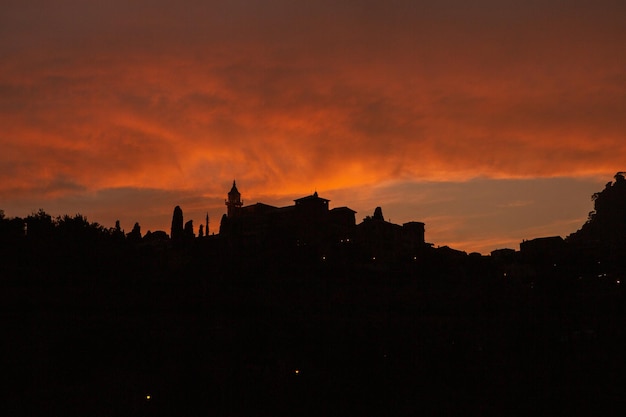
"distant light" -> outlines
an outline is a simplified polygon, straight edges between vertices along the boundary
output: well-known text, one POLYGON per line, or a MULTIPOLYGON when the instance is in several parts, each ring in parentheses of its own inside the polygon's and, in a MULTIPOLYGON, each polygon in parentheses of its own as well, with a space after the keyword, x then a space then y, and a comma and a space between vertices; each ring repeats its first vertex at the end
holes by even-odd
POLYGON ((417 260, 417 257, 415 256, 414 255, 413 260, 417 260))
POLYGON ((503 274, 504 277, 507 277, 507 273, 505 271, 503 274))
POLYGON ((372 260, 376 260, 376 259, 375 255, 373 258, 372 256, 372 260))
POLYGON ((619 284, 622 282, 620 280, 616 280, 616 284, 620 285, 619 284))
POLYGON ((300 374, 300 370, 299 369, 295 369, 294 372, 297 376, 298 375, 300 374))
POLYGON ((321 259, 323 260, 326 260, 326 257, 324 256, 323 255, 321 259))
POLYGON ((150 401, 152 397, 150 396, 152 395, 147 394, 145 397, 146 400, 149 401, 150 401))

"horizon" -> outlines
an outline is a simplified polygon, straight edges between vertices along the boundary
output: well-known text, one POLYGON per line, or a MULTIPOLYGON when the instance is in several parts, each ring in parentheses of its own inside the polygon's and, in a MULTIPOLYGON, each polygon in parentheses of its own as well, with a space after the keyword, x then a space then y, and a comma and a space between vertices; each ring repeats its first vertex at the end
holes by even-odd
MULTIPOLYGON (((550 236, 560 236, 564 238, 581 228, 588 217, 556 218, 551 226, 526 224, 525 233, 518 240, 514 234, 509 240, 493 240, 483 241, 469 239, 459 244, 452 242, 439 242, 429 239, 429 223, 420 218, 392 217, 396 214, 402 214, 402 210, 398 207, 402 202, 393 201, 387 206, 382 202, 378 205, 372 206, 370 211, 356 211, 356 223, 360 223, 365 217, 373 214, 375 207, 381 207, 386 221, 400 225, 412 221, 424 222, 426 229, 426 241, 437 247, 447 246, 470 253, 475 251, 487 256, 492 250, 508 248, 518 250, 521 241, 550 236), (387 212, 384 207, 392 207, 387 212)), ((175 206, 181 206, 185 221, 193 220, 194 230, 197 235, 200 225, 205 225, 205 217, 208 213, 210 220, 210 235, 219 234, 219 226, 222 216, 226 214, 225 197, 222 201, 203 214, 201 208, 191 209, 191 216, 182 204, 174 204, 169 212, 157 213, 153 218, 153 222, 142 223, 141 219, 134 221, 123 221, 112 213, 105 215, 107 221, 100 221, 79 210, 63 213, 50 212, 44 208, 39 207, 54 218, 65 215, 82 214, 88 221, 98 223, 108 228, 120 219, 121 227, 127 234, 136 221, 141 226, 142 236, 148 232, 163 231, 169 234, 172 213, 175 206)), ((435 235, 438 227, 445 233, 449 229, 458 233, 459 229, 452 229, 444 222, 452 216, 441 207, 447 207, 453 211, 464 209, 462 204, 454 206, 445 201, 443 205, 418 199, 419 201, 413 203, 418 207, 432 206, 440 212, 425 217, 435 220, 435 235)), ((251 198, 247 200, 242 192, 242 199, 244 206, 262 203, 278 207, 290 206, 295 199, 317 192, 323 198, 333 195, 341 194, 342 190, 331 190, 328 195, 315 189, 309 193, 296 194, 291 198, 271 197, 267 200, 251 198)), ((525 211, 541 211, 541 207, 537 207, 537 201, 527 200, 516 200, 511 204, 494 206, 502 210, 497 215, 499 219, 505 222, 508 231, 516 218, 507 218, 509 210, 525 211)), ((572 188, 587 184, 584 180, 576 179, 568 181, 562 178, 543 180, 543 187, 534 180, 517 180, 517 184, 523 184, 526 191, 521 197, 527 196, 529 191, 555 188, 554 182, 572 188)), ((593 193, 589 193, 588 204, 572 204, 568 198, 564 200, 560 194, 554 195, 555 199, 551 202, 554 207, 561 203, 564 210, 569 209, 572 214, 577 214, 577 209, 586 205, 593 208, 591 197, 593 193)), ((478 182, 466 193, 473 196, 472 204, 482 205, 477 200, 475 188, 483 189, 478 182)), ((344 207, 355 208, 349 201, 343 201, 347 204, 333 204, 333 199, 330 199, 329 208, 344 207)), ((25 217, 37 211, 33 209, 31 212, 20 215, 5 212, 6 217, 25 217)), ((430 183, 429 187, 439 187, 443 184, 450 187, 450 183, 430 183)), ((510 180, 501 182, 500 187, 510 188, 510 180)), ((493 218, 494 212, 486 211, 483 215, 493 218)), ((192 206, 198 202, 191 198, 186 201, 192 206)), ((376 202, 371 198, 363 201, 368 205, 376 202)), ((456 187, 468 186, 468 183, 456 183, 456 187)), ((470 233, 472 227, 466 226, 466 232, 470 233)), ((498 192, 494 197, 503 197, 498 192)), ((416 186, 424 188, 424 183, 416 186)), ((602 191, 597 188, 594 192, 602 191)), ((240 193, 242 188, 238 185, 240 193)))
POLYGON ((209 212, 211 233, 218 233, 226 195, 235 178, 245 204, 260 202, 281 207, 316 191, 334 207, 347 206, 357 211, 357 223, 381 206, 385 219, 398 224, 410 221, 425 222, 427 243, 483 254, 505 247, 517 249, 522 240, 555 235, 565 237, 582 227, 594 205, 590 198, 626 166, 626 57, 624 53, 626 4, 605 0, 589 4, 581 1, 561 2, 418 2, 399 0, 385 5, 374 2, 296 4, 285 1, 146 2, 93 4, 72 0, 57 4, 39 0, 7 4, 0 18, 0 147, 0 207, 9 217, 25 217, 41 208, 53 216, 78 213, 109 228, 119 219, 127 233, 137 221, 143 232, 169 229, 173 208, 180 204, 186 220, 193 219, 196 230, 209 212))

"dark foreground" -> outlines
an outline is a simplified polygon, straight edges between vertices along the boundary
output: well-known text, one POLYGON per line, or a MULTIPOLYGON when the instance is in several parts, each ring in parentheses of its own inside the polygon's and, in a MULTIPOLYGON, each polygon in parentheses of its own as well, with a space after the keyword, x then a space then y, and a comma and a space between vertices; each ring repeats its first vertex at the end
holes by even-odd
POLYGON ((266 268, 237 268, 235 276, 175 276, 100 278, 84 277, 48 282, 44 279, 5 280, 2 288, 0 320, 2 331, 1 372, 8 387, 2 391, 0 415, 115 416, 275 416, 518 415, 594 415, 618 412, 626 405, 626 307, 620 286, 588 286, 557 288, 499 281, 406 275, 406 271, 370 268, 285 270, 266 268))

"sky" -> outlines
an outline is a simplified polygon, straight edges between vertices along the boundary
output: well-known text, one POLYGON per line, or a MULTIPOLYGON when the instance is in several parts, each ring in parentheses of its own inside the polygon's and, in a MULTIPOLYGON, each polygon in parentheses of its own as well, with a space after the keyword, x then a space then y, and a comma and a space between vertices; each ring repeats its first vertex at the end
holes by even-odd
POLYGON ((118 218, 128 233, 138 221, 143 231, 169 230, 174 206, 179 205, 197 228, 209 213, 211 233, 218 233, 226 195, 235 178, 245 204, 262 203, 284 206, 316 191, 334 207, 347 206, 357 211, 357 223, 381 205, 385 218, 394 223, 424 221, 428 243, 486 254, 501 247, 518 249, 521 240, 554 235, 566 236, 580 228, 593 208, 590 197, 626 167, 626 3, 622 1, 398 0, 375 1, 209 0, 0 0, 0 207, 8 217, 25 216, 41 208, 52 215, 79 214, 110 228, 118 218))

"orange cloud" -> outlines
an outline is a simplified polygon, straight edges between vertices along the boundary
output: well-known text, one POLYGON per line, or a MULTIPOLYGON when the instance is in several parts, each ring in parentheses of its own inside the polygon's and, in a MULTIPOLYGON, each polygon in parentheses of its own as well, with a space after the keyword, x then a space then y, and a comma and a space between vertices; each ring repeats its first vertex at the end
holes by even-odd
MULTIPOLYGON (((455 181, 479 178, 608 177, 621 168, 625 159, 626 59, 622 51, 626 38, 623 26, 624 5, 571 3, 566 10, 550 3, 519 5, 448 2, 419 3, 397 0, 383 7, 375 2, 300 5, 285 1, 224 3, 189 1, 182 7, 167 1, 95 4, 67 0, 53 7, 44 1, 9 5, 0 20, 0 114, 0 196, 7 208, 18 198, 44 203, 64 196, 101 195, 106 190, 160 190, 166 195, 203 196, 192 205, 220 208, 225 185, 235 178, 246 184, 246 193, 281 201, 314 190, 349 190, 356 197, 378 184, 401 184, 419 181, 455 181)), ((155 204, 176 205, 175 201, 155 200, 155 204)))

